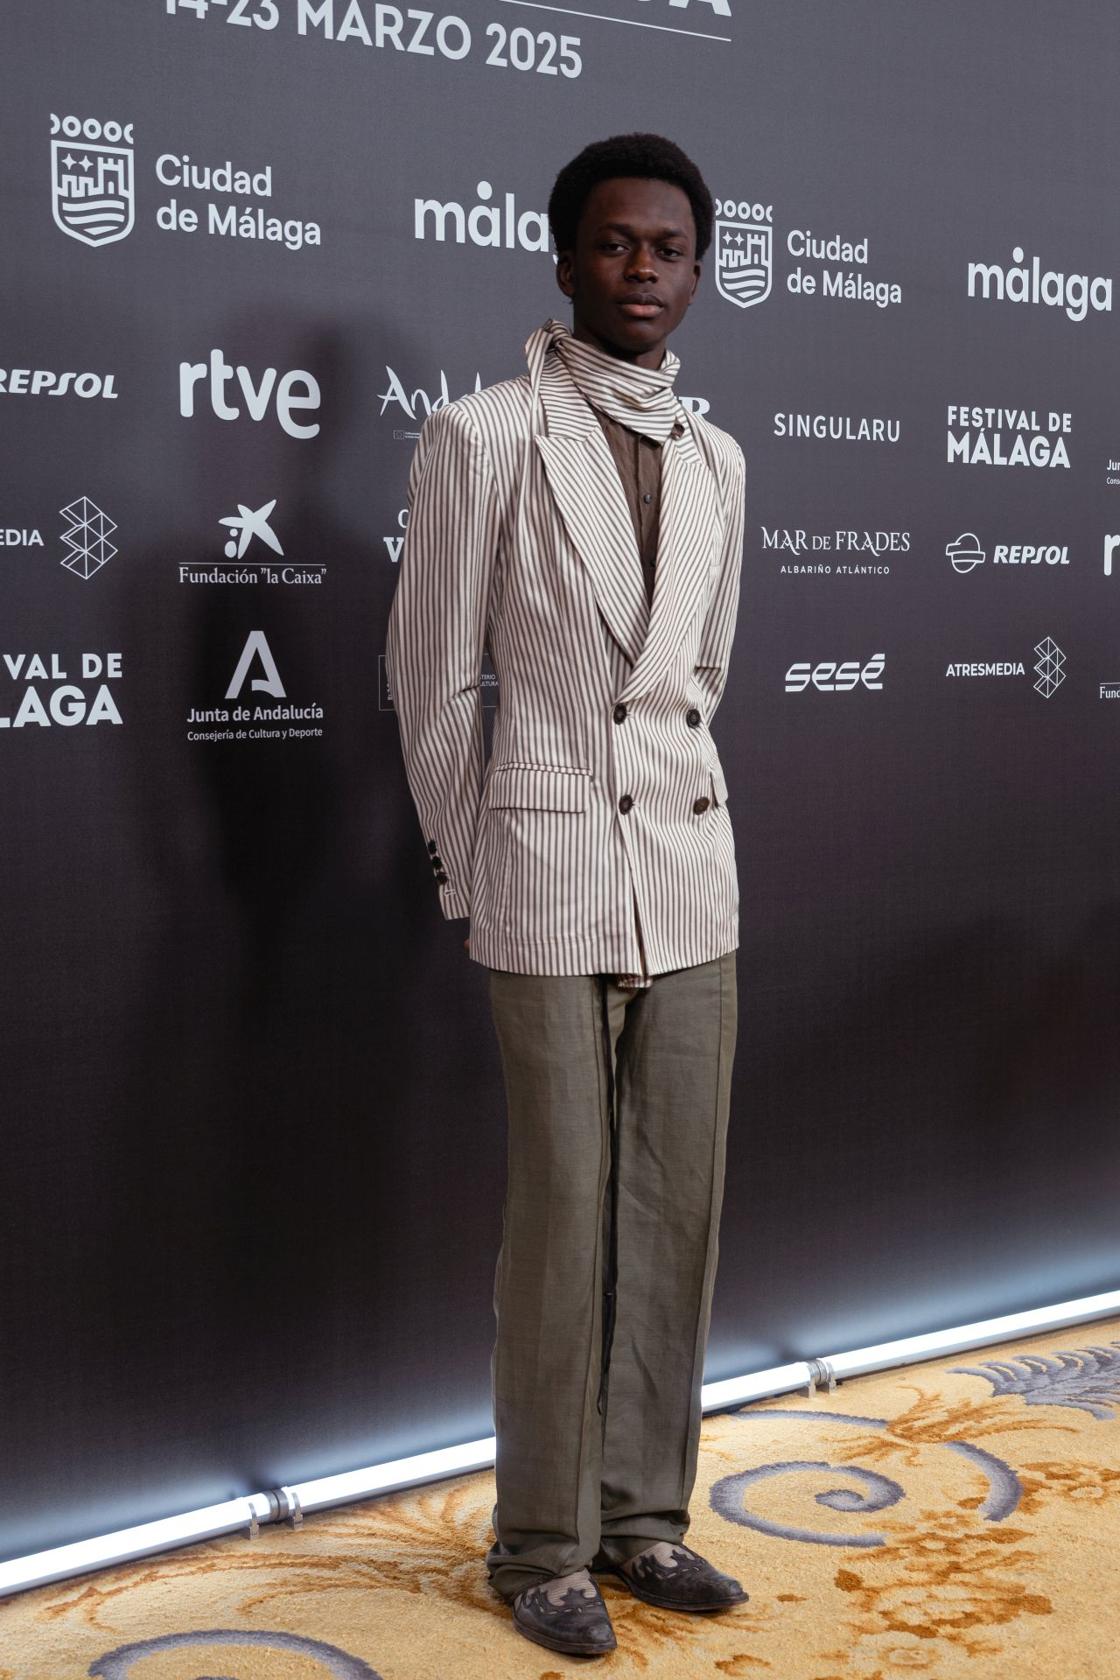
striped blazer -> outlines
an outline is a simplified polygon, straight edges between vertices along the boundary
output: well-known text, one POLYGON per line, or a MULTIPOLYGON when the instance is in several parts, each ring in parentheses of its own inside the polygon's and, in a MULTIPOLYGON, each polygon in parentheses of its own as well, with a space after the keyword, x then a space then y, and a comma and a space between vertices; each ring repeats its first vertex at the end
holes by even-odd
POLYGON ((660 530, 655 588, 650 606, 626 495, 602 428, 555 354, 531 356, 530 373, 466 396, 432 413, 422 429, 409 476, 409 522, 388 623, 386 661, 408 783, 429 853, 444 917, 470 917, 470 957, 489 967, 535 974, 661 973, 710 959, 738 946, 739 893, 728 789, 710 725, 724 689, 737 614, 744 519, 744 459, 731 436, 681 408, 684 433, 663 445, 660 530), (487 651, 500 684, 490 757, 484 762, 480 666, 487 651))

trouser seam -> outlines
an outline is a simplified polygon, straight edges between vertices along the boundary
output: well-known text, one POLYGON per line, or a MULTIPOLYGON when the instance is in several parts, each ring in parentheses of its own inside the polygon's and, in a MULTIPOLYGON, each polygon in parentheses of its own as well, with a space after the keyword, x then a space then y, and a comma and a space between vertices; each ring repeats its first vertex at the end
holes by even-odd
MULTIPOLYGON (((610 1215, 607 1251, 604 1259, 601 1375, 596 1409, 605 1420, 608 1405, 609 1367, 617 1316, 619 1199, 620 1193, 620 1124, 617 1075, 615 1071, 607 990, 608 980, 604 974, 599 980, 604 1067, 606 1076, 607 1110, 608 1171, 607 1194, 610 1215)), ((600 1201, 598 1212, 600 1236, 603 1209, 600 1201)))
MULTIPOLYGON (((591 1328, 587 1340, 587 1351, 581 1408, 580 1442, 575 1482, 575 1506, 572 1528, 578 1544, 580 1540, 580 1517, 586 1457, 597 1425, 588 1428, 586 1415, 591 1369, 596 1339, 594 1331, 596 1297, 602 1286, 601 1253, 602 1195, 604 1152, 604 1097, 609 1105, 609 1090, 603 1089, 610 1078, 610 1061, 604 1062, 602 1052, 596 1052, 596 1065, 598 1073, 599 1103, 598 1107, 600 1147, 595 1239, 592 1248, 591 1328)), ((597 983, 593 977, 588 992, 593 1017, 597 1013, 596 1004, 597 983)), ((600 1036, 600 1024, 595 1030, 595 1038, 600 1036)))
POLYGON ((690 1372, 689 1401, 690 1415, 684 1436, 680 1470, 680 1484, 677 1507, 684 1512, 686 1506, 686 1491, 685 1484, 692 1441, 691 1397, 695 1388, 697 1364, 703 1357, 701 1345, 701 1321, 710 1260, 715 1194, 715 1183, 724 1056, 724 1021, 726 982, 724 965, 721 958, 719 969, 719 1018, 709 1180, 709 1208, 695 1334, 693 1359, 690 1372))

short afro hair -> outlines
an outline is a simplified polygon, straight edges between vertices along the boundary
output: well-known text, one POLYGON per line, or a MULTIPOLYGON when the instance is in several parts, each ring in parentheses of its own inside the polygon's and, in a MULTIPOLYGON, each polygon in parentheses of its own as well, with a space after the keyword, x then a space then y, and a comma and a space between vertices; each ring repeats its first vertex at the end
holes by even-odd
POLYGON ((559 172, 549 198, 548 217, 558 253, 574 248, 579 221, 588 196, 603 181, 623 177, 651 179, 669 182, 682 190, 689 198, 696 229, 696 258, 701 258, 710 244, 714 211, 712 196, 695 163, 673 142, 657 134, 637 132, 612 137, 589 145, 559 172))

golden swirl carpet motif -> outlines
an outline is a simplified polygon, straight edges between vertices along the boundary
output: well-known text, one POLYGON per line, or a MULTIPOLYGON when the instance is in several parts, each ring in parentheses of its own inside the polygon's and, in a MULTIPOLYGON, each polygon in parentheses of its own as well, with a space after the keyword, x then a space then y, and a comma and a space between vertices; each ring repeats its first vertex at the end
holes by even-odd
MULTIPOLYGON (((686 1617, 640 1604, 612 1576, 598 1578, 615 1624, 619 1648, 590 1666, 625 1680, 1041 1680, 1119 1680, 1120 1626, 1120 1322, 1052 1334, 1015 1346, 847 1381, 831 1395, 785 1397, 705 1419, 688 1542, 745 1583, 751 1601, 720 1617, 686 1617)), ((36 1590, 0 1604, 0 1680, 561 1680, 580 1666, 520 1638, 487 1582, 482 1559, 490 1540, 493 1475, 480 1473, 308 1517, 301 1528, 273 1526, 36 1590)))

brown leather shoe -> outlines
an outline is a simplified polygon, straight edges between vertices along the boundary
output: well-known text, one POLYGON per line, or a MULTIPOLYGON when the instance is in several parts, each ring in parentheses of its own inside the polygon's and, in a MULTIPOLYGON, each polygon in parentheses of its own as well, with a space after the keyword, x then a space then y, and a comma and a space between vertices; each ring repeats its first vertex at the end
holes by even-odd
POLYGON ((749 1596, 736 1579, 717 1570, 711 1563, 682 1543, 671 1543, 674 1559, 674 1564, 663 1562, 649 1552, 641 1554, 624 1564, 601 1563, 598 1555, 591 1566, 596 1569, 602 1568, 618 1576, 636 1597, 658 1607, 685 1612, 708 1612, 722 1610, 747 1600, 749 1596))
POLYGON ((547 1583, 531 1586, 516 1595, 512 1603, 513 1620, 519 1632, 543 1646, 570 1655, 602 1656, 615 1649, 617 1642, 606 1606, 595 1583, 589 1580, 593 1595, 577 1586, 570 1587, 558 1602, 551 1601, 545 1590, 547 1583))

